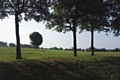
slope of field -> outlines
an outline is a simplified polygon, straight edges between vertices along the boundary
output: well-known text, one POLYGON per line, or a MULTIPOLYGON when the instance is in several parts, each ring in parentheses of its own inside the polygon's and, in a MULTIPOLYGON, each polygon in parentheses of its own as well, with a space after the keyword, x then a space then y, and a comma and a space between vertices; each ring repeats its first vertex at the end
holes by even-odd
POLYGON ((21 60, 16 60, 15 57, 15 48, 4 47, 0 47, 0 80, 119 80, 120 78, 120 52, 95 52, 95 56, 91 56, 90 53, 91 52, 78 52, 78 56, 77 57, 73 57, 73 52, 71 51, 66 51, 52 50, 48 50, 40 49, 36 50, 32 48, 22 48, 22 55, 23 59, 21 60))

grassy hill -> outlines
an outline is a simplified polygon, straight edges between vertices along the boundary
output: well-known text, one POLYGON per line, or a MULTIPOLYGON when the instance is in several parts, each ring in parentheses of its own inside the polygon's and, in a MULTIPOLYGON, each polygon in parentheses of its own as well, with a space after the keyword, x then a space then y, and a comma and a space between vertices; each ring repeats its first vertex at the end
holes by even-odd
POLYGON ((21 60, 16 60, 15 57, 15 48, 5 47, 0 47, 0 80, 119 80, 120 78, 120 52, 95 52, 95 56, 91 56, 90 53, 91 52, 78 52, 78 56, 77 57, 73 57, 73 52, 71 51, 50 50, 48 50, 40 49, 36 50, 32 48, 22 48, 22 55, 23 59, 21 60))

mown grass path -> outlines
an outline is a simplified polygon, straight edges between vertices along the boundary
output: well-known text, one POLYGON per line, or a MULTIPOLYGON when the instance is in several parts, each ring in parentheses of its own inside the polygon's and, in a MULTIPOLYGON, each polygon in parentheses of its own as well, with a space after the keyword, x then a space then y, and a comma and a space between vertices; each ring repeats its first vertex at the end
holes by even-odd
POLYGON ((39 50, 24 48, 22 48, 22 53, 23 59, 21 60, 16 60, 15 57, 15 48, 7 48, 1 47, 0 50, 0 80, 119 80, 120 78, 120 52, 97 52, 96 51, 95 56, 91 56, 89 52, 78 52, 78 57, 73 57, 73 52, 71 51, 66 51, 48 50, 39 50))

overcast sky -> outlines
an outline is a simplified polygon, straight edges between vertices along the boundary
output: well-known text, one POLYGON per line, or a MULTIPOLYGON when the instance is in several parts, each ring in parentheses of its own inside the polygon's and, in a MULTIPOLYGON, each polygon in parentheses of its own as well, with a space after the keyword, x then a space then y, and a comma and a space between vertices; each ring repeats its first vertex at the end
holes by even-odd
MULTIPOLYGON (((28 22, 22 21, 20 24, 20 39, 22 44, 30 44, 29 34, 35 31, 40 33, 43 37, 43 42, 41 46, 39 47, 45 47, 47 48, 57 46, 57 47, 70 48, 73 46, 73 41, 72 36, 73 38, 72 32, 68 32, 64 34, 63 33, 59 33, 55 31, 46 29, 43 23, 38 23, 34 21, 30 21, 28 22)), ((6 18, 5 19, 0 21, 0 41, 11 43, 12 41, 12 43, 16 43, 15 31, 14 16, 10 16, 12 17, 6 18)), ((114 37, 112 33, 107 36, 108 35, 104 35, 106 34, 102 32, 101 33, 95 32, 94 45, 97 48, 104 48, 109 49, 120 48, 120 37, 114 37)), ((85 49, 89 47, 90 47, 90 32, 85 32, 81 33, 77 33, 77 47, 80 48, 85 49)))

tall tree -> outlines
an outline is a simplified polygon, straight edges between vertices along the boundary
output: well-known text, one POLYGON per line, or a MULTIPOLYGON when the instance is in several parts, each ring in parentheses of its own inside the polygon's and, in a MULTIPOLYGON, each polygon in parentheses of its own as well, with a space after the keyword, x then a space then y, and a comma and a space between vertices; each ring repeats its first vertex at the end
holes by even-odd
POLYGON ((103 0, 88 0, 90 1, 86 1, 84 4, 84 6, 87 6, 85 7, 84 8, 82 18, 82 20, 81 25, 82 25, 81 29, 86 29, 86 30, 91 32, 91 55, 94 55, 94 31, 100 31, 104 30, 105 26, 109 25, 108 24, 107 17, 106 18, 107 10, 107 9, 105 5, 103 0))
POLYGON ((29 0, 5 0, 4 5, 6 9, 8 14, 10 15, 14 15, 15 17, 15 24, 16 38, 16 44, 17 42, 16 51, 16 59, 22 59, 21 53, 20 42, 19 29, 19 23, 22 19, 22 15, 21 14, 25 11, 26 7, 27 4, 29 0))
POLYGON ((73 47, 74 51, 74 55, 76 58, 77 54, 77 45, 76 36, 77 28, 80 27, 81 13, 82 13, 81 11, 83 6, 82 2, 83 4, 83 0, 68 0, 70 1, 64 0, 56 0, 56 3, 52 6, 51 15, 50 14, 49 19, 46 26, 47 26, 48 29, 53 29, 59 32, 64 32, 64 33, 68 31, 72 31, 73 33, 73 43, 74 49, 73 47))
POLYGON ((16 58, 18 59, 22 59, 21 52, 20 43, 19 28, 19 23, 22 19, 23 18, 22 15, 24 12, 25 16, 24 14, 24 19, 27 21, 32 19, 33 17, 36 21, 40 21, 45 20, 45 16, 47 16, 49 12, 48 6, 47 6, 50 0, 4 0, 4 4, 3 2, 5 8, 4 11, 5 12, 6 10, 7 14, 12 15, 16 16, 15 17, 15 24, 16 38, 16 44, 17 42, 16 51, 16 58))

